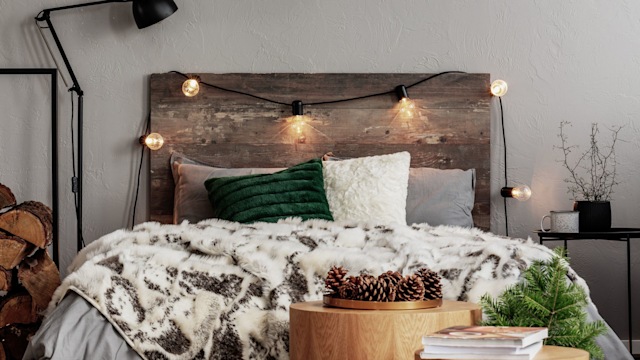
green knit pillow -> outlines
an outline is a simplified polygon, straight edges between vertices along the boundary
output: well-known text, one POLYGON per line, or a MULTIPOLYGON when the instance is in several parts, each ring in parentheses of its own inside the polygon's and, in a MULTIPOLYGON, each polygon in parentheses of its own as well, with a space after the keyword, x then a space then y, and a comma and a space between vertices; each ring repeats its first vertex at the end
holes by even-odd
POLYGON ((208 179, 204 182, 216 218, 244 223, 259 222, 276 222, 280 219, 290 217, 300 217, 304 220, 309 219, 320 219, 333 220, 325 194, 323 180, 322 163, 319 158, 294 166, 285 170, 270 174, 261 174, 208 179))

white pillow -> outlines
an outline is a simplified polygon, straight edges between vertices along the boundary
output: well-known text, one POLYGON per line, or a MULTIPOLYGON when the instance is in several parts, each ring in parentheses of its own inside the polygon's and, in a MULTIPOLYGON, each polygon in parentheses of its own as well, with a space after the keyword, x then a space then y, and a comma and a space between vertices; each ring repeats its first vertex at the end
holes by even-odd
POLYGON ((376 223, 397 223, 406 224, 406 204, 410 162, 410 155, 407 151, 393 154, 358 158, 339 161, 323 161, 324 186, 330 209, 335 220, 362 221, 368 221, 376 223))

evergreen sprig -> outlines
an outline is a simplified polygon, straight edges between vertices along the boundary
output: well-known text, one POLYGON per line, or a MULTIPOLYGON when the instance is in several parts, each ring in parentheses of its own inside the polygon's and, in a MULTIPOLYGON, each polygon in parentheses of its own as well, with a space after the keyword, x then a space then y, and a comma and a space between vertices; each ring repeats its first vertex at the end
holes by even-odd
POLYGON ((536 261, 525 271, 523 279, 517 284, 506 289, 501 295, 494 299, 488 293, 481 297, 481 304, 485 317, 482 325, 497 326, 548 327, 549 336, 544 343, 550 345, 579 348, 589 352, 592 359, 603 359, 602 349, 594 342, 596 337, 606 332, 606 327, 603 321, 587 322, 587 315, 584 309, 588 303, 588 297, 583 288, 567 280, 568 260, 563 248, 559 247, 555 250, 555 255, 548 261, 536 261))

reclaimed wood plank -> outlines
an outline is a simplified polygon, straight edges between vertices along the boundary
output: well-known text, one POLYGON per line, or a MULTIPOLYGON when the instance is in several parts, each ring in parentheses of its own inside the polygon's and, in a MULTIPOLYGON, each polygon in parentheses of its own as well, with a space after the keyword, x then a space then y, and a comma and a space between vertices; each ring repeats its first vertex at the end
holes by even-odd
POLYGON ((399 84, 410 85, 432 74, 199 74, 204 81, 223 87, 246 92, 286 103, 299 99, 304 102, 307 122, 303 127, 304 143, 299 143, 297 134, 293 128, 290 106, 274 104, 231 92, 203 87, 197 97, 187 98, 181 92, 182 76, 175 74, 152 74, 150 84, 151 130, 163 134, 166 146, 150 155, 150 219, 170 223, 173 206, 173 181, 169 165, 170 152, 177 151, 204 163, 225 167, 286 167, 321 155, 329 151, 341 157, 351 157, 377 155, 406 150, 412 154, 412 167, 461 168, 475 168, 477 176, 474 221, 478 227, 489 229, 490 193, 490 99, 488 74, 447 74, 409 88, 409 94, 417 106, 417 116, 406 118, 399 115, 397 101, 392 91, 399 84), (308 105, 312 103, 387 91, 391 93, 366 99, 335 104, 308 105))

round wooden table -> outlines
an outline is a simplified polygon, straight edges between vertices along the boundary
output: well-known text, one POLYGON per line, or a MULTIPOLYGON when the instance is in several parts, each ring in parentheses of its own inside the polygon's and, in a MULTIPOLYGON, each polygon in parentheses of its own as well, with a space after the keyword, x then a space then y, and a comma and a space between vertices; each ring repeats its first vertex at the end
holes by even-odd
POLYGON ((481 309, 477 304, 445 300, 441 307, 415 310, 356 310, 322 306, 322 301, 296 303, 290 306, 290 360, 333 359, 337 360, 352 359, 394 359, 405 360, 413 358, 415 349, 422 347, 422 335, 451 326, 462 325, 475 325, 481 318, 481 309))
MULTIPOLYGON (((589 360, 589 353, 584 350, 564 347, 552 346, 543 346, 542 350, 535 356, 534 360, 589 360)), ((415 360, 421 360, 420 353, 423 349, 415 351, 415 360)))

